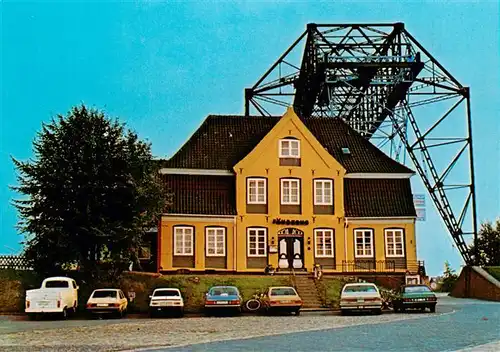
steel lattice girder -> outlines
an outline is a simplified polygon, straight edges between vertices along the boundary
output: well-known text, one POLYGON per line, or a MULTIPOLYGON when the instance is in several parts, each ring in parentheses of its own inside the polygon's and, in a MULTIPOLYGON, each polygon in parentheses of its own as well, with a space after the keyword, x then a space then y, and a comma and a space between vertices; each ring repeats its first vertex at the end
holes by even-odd
POLYGON ((477 228, 469 88, 461 85, 405 28, 404 23, 374 24, 308 24, 306 29, 257 82, 253 87, 245 89, 245 115, 249 116, 254 111, 259 115, 272 115, 277 106, 286 107, 293 104, 295 111, 303 118, 311 117, 340 118, 380 148, 391 142, 391 156, 399 160, 403 148, 412 161, 442 219, 466 263, 471 264, 476 255, 470 255, 464 236, 473 236, 477 240, 477 228), (464 113, 460 121, 465 122, 461 136, 448 136, 457 125, 456 113, 461 109, 464 113), (450 146, 456 147, 456 154, 443 159, 444 149, 450 146), (466 169, 457 176, 452 174, 456 166, 465 162, 466 169), (423 107, 432 107, 425 114, 414 112, 423 107), (467 192, 458 197, 452 193, 458 189, 467 192), (436 149, 438 157, 431 156, 436 149), (445 125, 451 123, 453 128, 445 125))

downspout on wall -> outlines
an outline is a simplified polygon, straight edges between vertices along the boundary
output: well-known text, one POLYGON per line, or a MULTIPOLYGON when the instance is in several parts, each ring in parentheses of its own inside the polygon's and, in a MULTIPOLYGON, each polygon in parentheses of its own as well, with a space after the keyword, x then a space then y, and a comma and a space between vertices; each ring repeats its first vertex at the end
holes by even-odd
POLYGON ((234 238, 233 243, 233 269, 235 273, 237 270, 237 240, 238 236, 237 225, 237 218, 235 215, 233 222, 234 225, 233 230, 233 234, 234 238))
POLYGON ((344 228, 344 261, 347 262, 347 236, 348 220, 347 218, 343 218, 345 219, 344 228))

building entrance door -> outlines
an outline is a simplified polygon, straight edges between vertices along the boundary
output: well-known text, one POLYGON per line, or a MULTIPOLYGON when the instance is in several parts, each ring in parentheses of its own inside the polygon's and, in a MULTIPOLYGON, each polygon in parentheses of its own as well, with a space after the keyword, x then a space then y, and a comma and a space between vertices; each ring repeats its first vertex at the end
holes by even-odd
POLYGON ((289 237, 291 236, 282 237, 278 236, 279 254, 279 258, 278 267, 282 269, 302 269, 304 265, 303 260, 303 237, 289 237))

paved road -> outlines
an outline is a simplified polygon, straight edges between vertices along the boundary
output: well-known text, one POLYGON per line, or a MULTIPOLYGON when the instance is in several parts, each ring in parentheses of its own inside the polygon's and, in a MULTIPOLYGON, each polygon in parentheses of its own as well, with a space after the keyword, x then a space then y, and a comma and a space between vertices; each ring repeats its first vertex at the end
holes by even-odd
POLYGON ((500 345, 491 343, 500 340, 500 303, 471 300, 462 300, 450 298, 440 298, 440 309, 449 310, 448 314, 437 315, 427 318, 373 325, 364 325, 317 331, 278 335, 240 340, 225 341, 192 345, 179 348, 167 348, 154 351, 173 352, 194 351, 198 352, 205 351, 229 352, 240 351, 385 351, 420 351, 424 352, 467 350, 475 346, 489 344, 489 349, 483 350, 495 350, 500 345))

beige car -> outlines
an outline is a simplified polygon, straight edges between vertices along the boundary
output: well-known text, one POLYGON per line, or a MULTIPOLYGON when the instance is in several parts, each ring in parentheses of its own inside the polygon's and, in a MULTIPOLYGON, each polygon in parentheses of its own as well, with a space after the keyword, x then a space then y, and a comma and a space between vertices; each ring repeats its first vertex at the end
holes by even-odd
POLYGON ((354 311, 370 311, 376 314, 381 314, 382 306, 382 299, 377 286, 372 283, 349 283, 345 284, 341 292, 340 302, 340 306, 342 314, 345 315, 354 311))
POLYGON ((299 315, 303 302, 301 298, 298 294, 294 287, 269 287, 263 299, 264 306, 267 312, 276 311, 293 312, 297 315, 299 315))
POLYGON ((88 300, 86 305, 87 311, 95 315, 100 315, 108 314, 116 316, 121 318, 126 314, 128 305, 128 301, 122 290, 118 289, 113 289, 100 289, 94 290, 92 294, 88 300))

